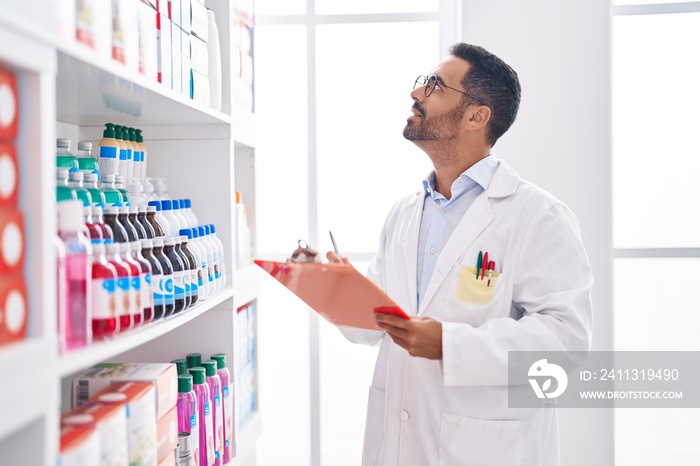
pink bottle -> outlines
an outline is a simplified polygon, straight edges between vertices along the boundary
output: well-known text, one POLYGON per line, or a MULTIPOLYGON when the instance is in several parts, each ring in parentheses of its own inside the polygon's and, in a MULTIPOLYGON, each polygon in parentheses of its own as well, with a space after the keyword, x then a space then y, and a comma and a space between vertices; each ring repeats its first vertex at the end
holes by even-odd
POLYGON ((85 225, 89 233, 89 237, 93 243, 98 242, 102 243, 104 239, 104 234, 100 226, 95 223, 92 212, 93 212, 91 206, 86 206, 83 208, 84 214, 85 225))
POLYGON ((61 351, 84 347, 92 342, 92 296, 89 284, 92 278, 92 247, 86 234, 83 211, 83 204, 78 201, 63 201, 57 204, 59 236, 65 245, 66 255, 64 260, 65 268, 65 283, 57 285, 65 290, 65 315, 59 315, 59 347, 61 351))
POLYGON ((112 242, 114 237, 113 232, 110 226, 105 223, 103 215, 103 210, 102 205, 98 205, 92 207, 92 218, 94 223, 101 229, 102 233, 103 239, 105 243, 112 242))
POLYGON ((92 286, 92 330, 94 339, 101 339, 112 336, 119 332, 119 317, 122 311, 118 298, 122 294, 117 292, 117 272, 114 266, 107 261, 105 254, 105 246, 101 243, 93 243, 93 259, 91 288, 92 286))
POLYGON ((191 374, 178 375, 178 395, 176 404, 178 416, 178 430, 181 432, 186 432, 190 433, 191 444, 193 451, 193 457, 198 460, 199 458, 199 447, 200 443, 199 438, 200 431, 199 426, 198 403, 196 394, 193 390, 193 378, 191 374))
POLYGON ((141 294, 141 283, 143 271, 140 264, 133 259, 131 253, 131 243, 128 242, 124 243, 120 243, 121 259, 130 268, 130 290, 135 303, 133 303, 131 307, 133 327, 137 327, 143 324, 143 319, 144 315, 141 294))
POLYGON ((200 437, 200 445, 199 466, 213 466, 215 463, 215 454, 211 407, 209 387, 206 382, 205 368, 201 367, 189 368, 189 373, 193 376, 194 389, 198 401, 200 437))
POLYGON ((210 393, 210 401, 212 408, 212 422, 214 437, 215 459, 215 466, 221 466, 223 463, 223 448, 224 444, 223 421, 223 410, 221 381, 217 373, 217 362, 214 360, 203 361, 201 366, 205 368, 206 374, 206 380, 210 393))
POLYGON ((226 353, 218 353, 211 355, 211 359, 217 361, 217 372, 221 381, 222 391, 223 421, 223 434, 224 438, 223 453, 223 464, 229 464, 234 454, 233 449, 233 388, 231 384, 231 378, 230 373, 226 365, 226 353))
POLYGON ((110 242, 106 244, 107 261, 115 268, 117 275, 117 299, 121 300, 119 307, 119 331, 122 332, 133 328, 132 307, 135 303, 132 291, 130 286, 131 278, 131 268, 120 257, 121 243, 110 242))

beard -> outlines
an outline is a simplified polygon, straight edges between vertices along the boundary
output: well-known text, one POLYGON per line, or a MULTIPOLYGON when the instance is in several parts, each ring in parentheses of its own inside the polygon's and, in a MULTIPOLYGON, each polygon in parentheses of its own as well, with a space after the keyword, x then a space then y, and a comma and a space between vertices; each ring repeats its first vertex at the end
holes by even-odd
POLYGON ((403 136, 408 140, 413 142, 428 141, 444 141, 453 139, 457 137, 459 130, 459 125, 467 106, 459 105, 454 109, 440 115, 433 117, 427 117, 424 110, 416 103, 412 107, 419 111, 421 116, 417 121, 413 120, 409 120, 403 131, 403 136))

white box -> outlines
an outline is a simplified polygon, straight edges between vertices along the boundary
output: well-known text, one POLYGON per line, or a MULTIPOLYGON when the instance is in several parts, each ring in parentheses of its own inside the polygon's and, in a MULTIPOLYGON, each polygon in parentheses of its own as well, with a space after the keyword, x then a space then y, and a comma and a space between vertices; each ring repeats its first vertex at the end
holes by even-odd
POLYGON ((60 0, 56 2, 57 20, 58 25, 57 30, 58 36, 73 42, 76 38, 76 21, 77 17, 76 12, 76 0, 60 0))
POLYGON ((117 61, 124 64, 127 68, 135 73, 139 72, 139 60, 138 17, 137 2, 133 0, 112 0, 112 7, 113 11, 112 20, 112 58, 117 61))
POLYGON ((184 31, 181 31, 182 49, 182 89, 181 94, 191 99, 191 53, 190 34, 184 31))
POLYGON ((138 2, 138 14, 139 61, 139 72, 145 76, 150 80, 154 81, 158 80, 159 62, 158 39, 157 20, 158 14, 149 4, 138 2))
POLYGON ((100 465, 100 440, 97 430, 90 427, 66 426, 60 429, 60 440, 59 463, 62 466, 77 466, 100 465))
POLYGON ((171 22, 166 15, 158 13, 156 17, 158 32, 158 81, 162 83, 167 89, 173 89, 172 74, 172 37, 171 22))
POLYGON ((194 35, 190 35, 190 45, 191 69, 205 76, 208 76, 209 66, 209 60, 207 44, 194 35))
POLYGON ((191 1, 191 33, 195 35, 205 42, 208 42, 208 30, 209 28, 207 8, 203 4, 196 0, 191 1))
POLYGON ((172 87, 173 91, 179 94, 182 93, 182 30, 173 22, 171 26, 172 36, 172 87))
POLYGON ((96 50, 99 56, 106 58, 111 57, 112 43, 112 4, 110 1, 98 0, 84 0, 77 3, 76 14, 76 25, 75 36, 76 40, 96 50))
POLYGON ((208 107, 210 103, 210 91, 209 78, 201 74, 194 70, 192 70, 192 99, 208 107))
POLYGON ((181 0, 180 11, 181 16, 180 21, 180 25, 182 30, 187 33, 191 33, 191 0, 181 0))
MULTIPOLYGON (((168 0, 168 5, 169 17, 173 23, 180 27, 181 23, 181 0, 168 0)), ((162 1, 164 0, 159 0, 162 1)))

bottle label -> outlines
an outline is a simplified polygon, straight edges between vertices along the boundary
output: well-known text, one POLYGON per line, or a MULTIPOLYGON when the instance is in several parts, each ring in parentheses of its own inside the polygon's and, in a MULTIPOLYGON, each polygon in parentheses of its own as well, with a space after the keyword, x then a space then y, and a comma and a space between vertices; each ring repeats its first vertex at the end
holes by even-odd
POLYGON ((184 292, 185 296, 190 296, 192 295, 190 282, 190 275, 189 270, 185 270, 182 272, 183 276, 183 284, 184 292))
POLYGON ((219 263, 215 261, 214 266, 214 271, 215 279, 217 279, 217 281, 220 277, 219 263))
POLYGON ((190 285, 192 296, 198 296, 199 291, 198 290, 199 287, 198 282, 198 270, 194 269, 190 271, 190 285))
POLYGON ((159 293, 162 293, 165 306, 166 305, 174 305, 173 280, 172 275, 160 275, 159 280, 158 287, 159 293))
POLYGON ((207 267, 206 262, 202 262, 202 264, 200 270, 198 270, 198 283, 199 287, 200 287, 204 286, 204 278, 206 275, 207 271, 207 267))
POLYGON ((93 319, 105 319, 114 318, 119 315, 120 311, 118 307, 117 296, 117 284, 115 279, 111 278, 104 279, 96 278, 92 280, 92 305, 93 319))
POLYGON ((194 458, 199 458, 199 451, 200 447, 199 438, 200 429, 198 424, 197 413, 193 413, 190 417, 190 425, 191 443, 192 453, 194 458))
POLYGON ((152 277, 151 273, 146 273, 141 275, 141 281, 142 279, 141 288, 141 301, 144 309, 152 307, 152 298, 151 287, 152 277))
POLYGON ((214 273, 212 263, 208 263, 207 265, 208 275, 208 280, 210 283, 214 281, 214 273))
POLYGON ((216 458, 221 458, 223 454, 224 439, 223 430, 223 424, 224 420, 223 413, 223 406, 220 394, 216 394, 214 397, 215 420, 214 425, 215 432, 214 433, 215 438, 216 458))
POLYGON ((130 285, 129 283, 130 281, 129 277, 119 277, 117 280, 117 284, 118 288, 122 291, 122 299, 123 305, 122 309, 125 315, 132 314, 131 291, 130 285))
POLYGON ((153 295, 153 302, 154 306, 162 306, 165 304, 164 295, 160 287, 163 275, 153 275, 151 278, 151 287, 153 295))
POLYGON ((127 153, 126 158, 127 156, 126 160, 132 160, 133 158, 133 150, 131 149, 127 149, 127 153))
POLYGON ((207 458, 209 465, 213 465, 215 461, 215 452, 212 419, 211 407, 210 403, 204 403, 204 410, 205 428, 206 436, 207 458))
POLYGON ((115 147, 104 146, 100 146, 99 155, 100 158, 104 158, 115 159, 117 158, 117 153, 118 149, 115 147))
POLYGON ((119 159, 122 160, 128 160, 128 154, 126 149, 120 149, 119 154, 119 159))
POLYGON ((233 428, 233 409, 232 384, 228 385, 223 387, 224 401, 223 406, 224 404, 225 432, 225 447, 230 449, 232 444, 233 428))
POLYGON ((141 276, 132 277, 130 281, 131 285, 131 289, 133 290, 133 295, 135 299, 135 308, 133 313, 140 313, 143 307, 142 303, 141 294, 141 276))
POLYGON ((173 273, 174 298, 176 300, 181 299, 185 299, 184 276, 184 272, 179 271, 173 273))

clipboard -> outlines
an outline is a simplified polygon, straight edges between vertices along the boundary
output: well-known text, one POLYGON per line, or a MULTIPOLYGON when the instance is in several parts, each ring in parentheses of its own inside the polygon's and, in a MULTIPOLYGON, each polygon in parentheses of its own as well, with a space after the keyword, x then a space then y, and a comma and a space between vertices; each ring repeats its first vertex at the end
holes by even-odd
POLYGON ((410 319, 408 315, 378 287, 349 264, 291 262, 293 261, 281 262, 255 260, 254 262, 274 278, 285 286, 315 311, 334 325, 364 329, 381 330, 376 324, 374 317, 375 312, 387 313, 410 319))

